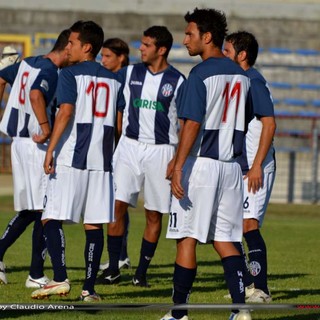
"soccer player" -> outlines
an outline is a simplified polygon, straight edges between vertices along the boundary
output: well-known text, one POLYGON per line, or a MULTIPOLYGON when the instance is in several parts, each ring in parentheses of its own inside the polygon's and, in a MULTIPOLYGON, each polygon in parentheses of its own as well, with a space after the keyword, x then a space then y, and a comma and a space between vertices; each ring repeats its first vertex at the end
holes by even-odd
MULTIPOLYGON (((250 84, 247 75, 239 66, 223 55, 222 50, 223 41, 227 31, 227 25, 225 13, 214 9, 201 9, 195 8, 193 12, 188 12, 184 17, 187 23, 184 42, 190 56, 200 55, 203 61, 192 69, 183 89, 183 95, 178 106, 179 118, 184 120, 180 139, 171 175, 171 189, 173 194, 167 233, 167 238, 177 240, 177 249, 173 280, 173 304, 183 304, 187 303, 197 271, 196 252, 197 243, 211 243, 221 258, 226 282, 232 297, 233 303, 245 303, 243 280, 243 265, 241 257, 233 242, 242 240, 242 200, 243 186, 241 168, 234 160, 242 151, 246 122, 246 102, 250 84)), ((187 309, 175 309, 165 315, 161 320, 188 319, 187 309)), ((250 312, 234 310, 229 319, 251 319, 250 312)))
POLYGON ((54 106, 54 95, 56 90, 58 75, 58 69, 64 67, 68 62, 66 47, 68 43, 69 30, 63 30, 59 36, 51 52, 44 56, 30 57, 25 59, 19 63, 8 67, 0 71, 0 100, 2 99, 4 90, 7 83, 12 86, 8 101, 0 126, 0 130, 13 139, 11 147, 11 156, 14 187, 14 208, 17 213, 9 223, 0 240, 0 282, 6 284, 7 280, 3 259, 7 250, 22 234, 29 224, 34 223, 32 238, 32 254, 30 270, 25 285, 29 288, 40 288, 50 280, 43 274, 43 266, 46 253, 46 249, 41 220, 41 215, 43 208, 43 199, 47 182, 47 178, 42 169, 48 139, 51 133, 51 110, 54 106))
POLYGON ((52 295, 64 295, 70 292, 70 283, 68 279, 65 258, 65 239, 62 227, 62 221, 78 223, 82 215, 86 238, 86 243, 84 251, 85 261, 85 279, 80 297, 81 301, 90 302, 101 301, 100 296, 95 292, 94 287, 104 243, 103 224, 114 220, 114 187, 111 162, 114 148, 116 112, 117 103, 121 100, 120 83, 117 79, 116 75, 99 64, 95 59, 101 48, 104 36, 102 28, 93 21, 78 21, 70 27, 71 32, 68 45, 69 53, 69 59, 72 65, 62 70, 59 76, 57 91, 57 103, 59 107, 46 155, 44 163, 45 173, 50 175, 45 198, 45 209, 42 217, 47 246, 51 258, 54 274, 53 280, 44 287, 33 292, 31 298, 40 299, 52 295))
POLYGON ((101 61, 102 65, 113 72, 117 72, 123 67, 129 65, 129 55, 130 51, 127 43, 121 39, 117 38, 110 38, 105 40, 102 47, 101 52, 101 61))
MULTIPOLYGON (((273 147, 273 139, 276 128, 274 113, 273 100, 266 81, 259 71, 253 67, 257 57, 259 49, 258 43, 253 34, 245 31, 240 31, 231 34, 226 37, 224 45, 224 54, 240 65, 246 71, 251 83, 251 97, 250 101, 252 105, 254 116, 250 122, 247 131, 242 155, 238 158, 244 177, 244 194, 243 211, 244 215, 243 226, 243 235, 247 244, 250 268, 252 276, 244 283, 248 287, 254 281, 254 290, 247 290, 248 302, 271 302, 271 297, 267 283, 267 251, 265 243, 260 231, 265 215, 271 194, 275 176, 275 151, 273 147)), ((242 243, 238 243, 239 250, 242 250, 242 243)))
MULTIPOLYGON (((117 38, 110 38, 104 41, 101 51, 101 61, 102 65, 108 69, 113 72, 117 72, 123 67, 129 65, 129 47, 127 43, 121 39, 117 38)), ((129 223, 129 215, 127 211, 124 218, 125 220, 125 233, 123 239, 120 256, 119 265, 119 269, 124 268, 130 268, 131 266, 130 261, 127 250, 127 246, 129 223)), ((100 269, 103 270, 107 269, 109 266, 109 260, 105 263, 100 265, 100 269)))
POLYGON ((184 76, 172 66, 168 64, 167 58, 173 42, 173 37, 165 26, 153 26, 144 31, 140 47, 142 63, 128 66, 120 70, 124 86, 124 94, 126 102, 125 108, 119 112, 119 119, 123 119, 122 135, 116 149, 115 170, 116 196, 115 210, 116 222, 108 225, 108 250, 110 262, 109 268, 105 270, 101 276, 100 281, 107 284, 119 282, 120 274, 118 264, 124 233, 124 217, 129 205, 135 207, 142 187, 144 188, 144 201, 146 224, 142 240, 139 264, 132 280, 133 286, 149 287, 146 276, 148 267, 155 252, 161 231, 162 221, 162 215, 169 212, 170 196, 170 184, 166 178, 166 169, 169 161, 173 158, 178 140, 178 124, 176 102, 184 76))

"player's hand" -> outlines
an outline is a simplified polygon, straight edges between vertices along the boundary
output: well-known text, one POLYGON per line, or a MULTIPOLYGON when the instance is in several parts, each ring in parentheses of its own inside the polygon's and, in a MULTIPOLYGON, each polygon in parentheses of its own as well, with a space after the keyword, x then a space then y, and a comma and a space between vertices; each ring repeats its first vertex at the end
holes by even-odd
POLYGON ((248 191, 253 193, 254 195, 263 185, 263 172, 261 166, 255 166, 253 165, 244 178, 244 179, 248 179, 248 191))
POLYGON ((53 161, 54 163, 53 152, 47 151, 46 154, 43 167, 46 174, 53 174, 55 171, 53 161))
POLYGON ((33 135, 32 140, 37 143, 42 144, 43 144, 47 141, 50 136, 50 132, 49 134, 45 134, 44 133, 40 134, 37 134, 33 135))
POLYGON ((182 174, 182 170, 174 170, 171 179, 171 189, 172 193, 176 198, 180 200, 181 199, 184 197, 184 190, 181 184, 182 174))
POLYGON ((168 164, 166 174, 166 179, 171 180, 172 178, 174 165, 175 163, 175 158, 173 158, 168 164))

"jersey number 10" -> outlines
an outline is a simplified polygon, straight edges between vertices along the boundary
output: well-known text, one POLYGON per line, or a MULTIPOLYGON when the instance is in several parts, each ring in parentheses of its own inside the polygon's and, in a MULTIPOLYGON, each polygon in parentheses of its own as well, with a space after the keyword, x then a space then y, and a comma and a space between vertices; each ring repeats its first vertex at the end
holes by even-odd
POLYGON ((108 84, 103 82, 99 82, 95 83, 96 82, 91 81, 86 91, 87 95, 91 94, 92 98, 92 107, 93 115, 97 117, 106 117, 107 115, 109 103, 110 89, 110 88, 108 84), (105 90, 105 94, 101 93, 99 95, 99 90, 105 90), (99 106, 102 110, 97 110, 99 106), (103 101, 98 101, 101 100, 103 101))

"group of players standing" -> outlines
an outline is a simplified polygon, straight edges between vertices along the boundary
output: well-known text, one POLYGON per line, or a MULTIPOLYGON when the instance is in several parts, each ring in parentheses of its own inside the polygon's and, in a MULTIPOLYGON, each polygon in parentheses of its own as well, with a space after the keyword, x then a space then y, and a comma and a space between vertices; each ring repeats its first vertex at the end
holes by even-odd
MULTIPOLYGON (((211 243, 221 258, 225 278, 233 303, 258 302, 271 302, 271 297, 267 284, 267 265, 266 246, 259 231, 271 193, 275 172, 274 152, 272 143, 275 127, 272 99, 265 80, 253 66, 258 53, 258 44, 253 34, 243 31, 227 35, 227 22, 223 12, 213 9, 195 9, 184 16, 186 24, 184 43, 190 56, 200 56, 203 61, 192 69, 187 79, 167 61, 173 41, 171 34, 165 26, 153 26, 144 31, 141 42, 141 63, 128 65, 129 48, 120 40, 103 42, 104 36, 102 28, 93 21, 78 21, 60 34, 52 51, 45 56, 27 58, 0 71, 0 98, 7 82, 12 88, 0 127, 1 131, 13 138, 12 147, 12 167, 14 182, 14 205, 18 214, 9 224, 0 242, 0 280, 7 283, 3 260, 4 252, 19 236, 30 223, 34 221, 32 262, 26 286, 37 288, 31 296, 36 299, 69 293, 70 289, 65 259, 65 242, 62 221, 79 223, 82 217, 86 236, 85 255, 86 275, 80 299, 87 302, 101 301, 94 289, 96 280, 106 284, 120 281, 120 261, 130 264, 126 251, 121 258, 121 251, 126 245, 129 206, 136 206, 139 193, 143 186, 146 224, 141 245, 140 260, 132 281, 135 286, 148 287, 147 270, 156 249, 162 227, 162 215, 169 212, 167 238, 176 239, 177 251, 173 275, 173 304, 187 304, 197 270, 196 253, 197 243, 211 243), (104 241, 103 226, 108 223, 107 234, 108 266, 97 280, 104 241), (51 258, 54 275, 51 281, 42 273, 45 247, 51 258), (94 60, 105 43, 102 53, 102 66, 94 60), (242 245, 243 235, 248 246, 248 260, 242 245), (111 66, 112 57, 120 62, 121 69, 111 66)), ((188 319, 188 309, 173 308, 162 320, 188 319)), ((252 319, 248 310, 232 310, 229 320, 252 319)))

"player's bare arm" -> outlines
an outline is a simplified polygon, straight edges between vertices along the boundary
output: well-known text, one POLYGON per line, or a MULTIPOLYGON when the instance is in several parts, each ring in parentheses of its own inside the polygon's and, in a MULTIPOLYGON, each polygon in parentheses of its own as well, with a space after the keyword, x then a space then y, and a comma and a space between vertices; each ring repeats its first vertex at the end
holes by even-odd
POLYGON ((0 102, 2 101, 3 95, 5 88, 7 82, 2 78, 0 76, 0 102))
MULTIPOLYGON (((172 160, 168 163, 166 174, 166 179, 171 180, 173 172, 173 169, 175 165, 176 157, 176 153, 172 160)), ((181 133, 183 129, 184 123, 185 122, 180 119, 179 120, 179 128, 180 126, 178 137, 179 142, 181 139, 181 133)))
POLYGON ((184 196, 184 190, 181 184, 182 170, 184 164, 189 154, 199 132, 201 124, 195 121, 190 120, 186 120, 183 126, 181 133, 181 138, 176 155, 176 159, 173 171, 171 182, 171 186, 172 194, 178 199, 182 199, 184 196))
POLYGON ((43 144, 42 143, 46 142, 49 137, 51 133, 51 130, 46 111, 46 103, 43 95, 41 91, 37 89, 30 91, 30 101, 34 112, 39 124, 41 128, 42 133, 38 135, 34 135, 32 138, 34 142, 43 144))
POLYGON ((258 191, 263 185, 263 173, 262 164, 265 158, 272 143, 276 128, 276 123, 274 117, 263 117, 259 120, 262 122, 262 130, 260 138, 259 147, 252 166, 244 178, 244 179, 248 179, 248 191, 254 193, 258 191))
POLYGON ((69 122, 72 117, 74 109, 74 106, 70 104, 61 104, 58 112, 56 118, 49 144, 46 154, 44 164, 44 170, 46 174, 50 174, 54 173, 55 169, 54 168, 54 160, 53 153, 61 137, 69 122))
POLYGON ((115 138, 116 146, 122 134, 122 129, 123 113, 119 111, 117 112, 116 121, 116 131, 115 138))

